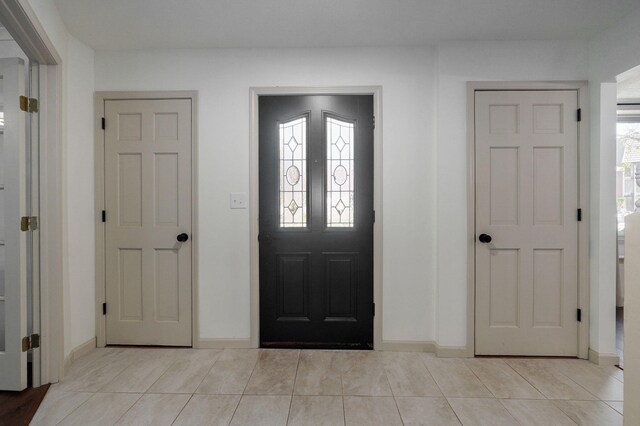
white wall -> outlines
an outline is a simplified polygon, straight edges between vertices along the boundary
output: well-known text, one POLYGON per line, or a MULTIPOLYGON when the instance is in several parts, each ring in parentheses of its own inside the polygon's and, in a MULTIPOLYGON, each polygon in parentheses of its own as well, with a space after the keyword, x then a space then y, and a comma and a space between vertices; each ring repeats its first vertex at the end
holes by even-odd
POLYGON ((431 48, 398 48, 394 49, 323 49, 165 50, 126 52, 96 52, 96 90, 199 90, 199 198, 200 332, 202 338, 248 338, 250 333, 249 294, 249 210, 229 210, 229 192, 249 190, 249 87, 254 86, 297 86, 383 85, 383 165, 384 253, 383 340, 429 341, 434 339, 435 224, 435 53, 431 48))
POLYGON ((69 291, 65 322, 65 353, 93 338, 95 334, 95 248, 94 229, 95 225, 94 188, 94 104, 93 100, 94 82, 94 51, 70 35, 67 42, 66 70, 64 83, 67 109, 65 117, 67 138, 64 148, 66 153, 63 163, 63 183, 66 193, 65 235, 67 256, 66 273, 66 281, 69 291))
POLYGON ((467 118, 467 81, 495 80, 512 81, 543 80, 587 80, 588 51, 586 42, 572 41, 519 42, 454 42, 440 44, 438 48, 438 97, 437 120, 438 126, 437 163, 437 230, 437 342, 442 346, 462 347, 466 345, 467 303, 467 250, 469 242, 467 235, 467 118))

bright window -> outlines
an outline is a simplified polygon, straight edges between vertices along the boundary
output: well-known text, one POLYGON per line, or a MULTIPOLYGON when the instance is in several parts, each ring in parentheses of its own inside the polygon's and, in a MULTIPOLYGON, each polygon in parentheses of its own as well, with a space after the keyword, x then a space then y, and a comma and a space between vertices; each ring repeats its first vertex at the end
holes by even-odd
POLYGON ((616 195, 618 226, 619 233, 623 234, 625 216, 636 211, 640 211, 640 105, 620 105, 618 112, 617 135, 616 195))

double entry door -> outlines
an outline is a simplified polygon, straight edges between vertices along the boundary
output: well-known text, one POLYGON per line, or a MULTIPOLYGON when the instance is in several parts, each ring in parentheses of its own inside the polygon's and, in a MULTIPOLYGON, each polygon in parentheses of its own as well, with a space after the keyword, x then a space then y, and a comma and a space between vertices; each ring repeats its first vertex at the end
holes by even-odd
POLYGON ((541 90, 537 91, 475 91, 476 245, 475 249, 476 271, 476 355, 519 355, 576 356, 578 349, 578 166, 578 96, 576 90, 541 90))
POLYGON ((373 95, 306 95, 302 96, 260 96, 259 101, 259 158, 260 334, 261 347, 372 348, 373 336, 373 127, 373 95))
POLYGON ((104 103, 104 200, 105 210, 102 217, 105 235, 105 286, 106 344, 192 346, 192 234, 192 99, 106 99, 104 103))

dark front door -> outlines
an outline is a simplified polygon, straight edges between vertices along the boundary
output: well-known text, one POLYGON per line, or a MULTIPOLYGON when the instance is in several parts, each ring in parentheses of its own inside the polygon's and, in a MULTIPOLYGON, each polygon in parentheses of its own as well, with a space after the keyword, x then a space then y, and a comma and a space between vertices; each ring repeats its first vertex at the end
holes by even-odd
POLYGON ((263 96, 259 98, 260 190, 260 330, 261 346, 267 347, 372 348, 373 334, 373 97, 369 95, 263 96))

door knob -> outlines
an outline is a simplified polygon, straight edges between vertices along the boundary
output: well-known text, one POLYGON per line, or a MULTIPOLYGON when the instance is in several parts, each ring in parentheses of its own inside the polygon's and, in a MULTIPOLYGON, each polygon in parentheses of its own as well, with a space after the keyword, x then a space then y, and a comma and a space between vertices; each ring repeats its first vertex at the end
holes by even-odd
POLYGON ((178 242, 186 242, 189 238, 188 234, 186 233, 182 233, 178 235, 176 239, 177 239, 178 242))
POLYGON ((481 243, 487 244, 491 242, 492 241, 492 237, 490 235, 486 234, 480 234, 478 238, 481 243))

